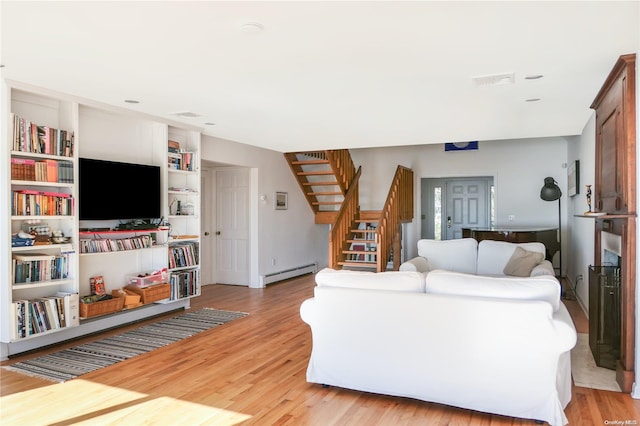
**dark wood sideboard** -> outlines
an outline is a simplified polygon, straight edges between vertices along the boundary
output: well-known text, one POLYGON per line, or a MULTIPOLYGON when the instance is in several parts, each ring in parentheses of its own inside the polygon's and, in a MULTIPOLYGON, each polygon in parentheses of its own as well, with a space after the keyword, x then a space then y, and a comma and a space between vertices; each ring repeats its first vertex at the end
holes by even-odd
POLYGON ((463 238, 474 238, 479 242, 483 240, 494 240, 520 243, 527 242, 540 242, 544 244, 546 249, 546 259, 551 261, 556 252, 560 251, 560 247, 557 228, 462 228, 462 234, 463 238))

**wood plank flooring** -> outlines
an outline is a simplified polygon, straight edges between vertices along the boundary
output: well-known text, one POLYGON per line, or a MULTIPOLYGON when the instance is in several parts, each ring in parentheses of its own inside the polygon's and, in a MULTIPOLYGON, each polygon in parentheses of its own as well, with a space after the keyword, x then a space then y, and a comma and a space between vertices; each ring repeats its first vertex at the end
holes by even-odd
MULTIPOLYGON (((498 416, 404 398, 390 397, 310 384, 305 381, 306 367, 311 348, 310 328, 299 318, 299 303, 313 295, 313 275, 309 275, 258 289, 220 285, 204 286, 203 296, 192 300, 192 308, 209 307, 247 312, 251 315, 169 346, 61 384, 57 384, 5 371, 0 372, 0 421, 1 425, 70 425, 74 424, 113 425, 294 425, 533 425, 533 421, 498 416)), ((573 399, 565 411, 572 425, 601 425, 614 421, 640 421, 640 404, 626 394, 573 387, 573 399)), ((13 358, 2 365, 25 359, 137 327, 138 324, 13 358)), ((570 309, 573 315, 581 314, 573 305, 570 309)))

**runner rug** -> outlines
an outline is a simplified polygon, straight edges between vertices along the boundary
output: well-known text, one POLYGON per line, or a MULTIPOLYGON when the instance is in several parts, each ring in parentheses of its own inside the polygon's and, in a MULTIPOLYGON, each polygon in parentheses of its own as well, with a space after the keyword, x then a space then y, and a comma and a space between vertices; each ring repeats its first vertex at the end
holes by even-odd
POLYGON ((196 311, 182 314, 176 317, 164 320, 113 336, 10 365, 3 368, 20 373, 57 382, 63 382, 93 371, 103 368, 176 342, 204 331, 248 315, 247 313, 206 308, 196 311))

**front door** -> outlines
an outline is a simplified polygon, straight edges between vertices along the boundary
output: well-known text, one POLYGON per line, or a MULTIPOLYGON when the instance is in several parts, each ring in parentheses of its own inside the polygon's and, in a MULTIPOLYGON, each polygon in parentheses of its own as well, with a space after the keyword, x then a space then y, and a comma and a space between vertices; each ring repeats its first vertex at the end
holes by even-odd
POLYGON ((217 282, 225 284, 249 285, 249 234, 249 200, 250 178, 249 169, 237 168, 221 169, 216 170, 216 185, 217 189, 216 202, 217 213, 216 218, 216 232, 217 282))
POLYGON ((470 177, 468 178, 423 178, 421 184, 421 191, 422 227, 421 238, 440 239, 456 239, 462 237, 462 229, 467 227, 484 228, 491 226, 492 196, 493 177, 470 177))
POLYGON ((489 223, 488 218, 488 186, 485 180, 448 180, 446 186, 446 208, 444 212, 446 219, 446 239, 457 239, 462 238, 462 228, 475 227, 487 227, 489 223))

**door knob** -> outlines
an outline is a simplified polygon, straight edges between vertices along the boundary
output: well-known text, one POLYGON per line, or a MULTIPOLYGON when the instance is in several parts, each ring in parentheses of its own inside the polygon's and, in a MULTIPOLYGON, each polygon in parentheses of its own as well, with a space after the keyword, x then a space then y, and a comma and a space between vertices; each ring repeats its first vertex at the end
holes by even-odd
POLYGON ((221 231, 216 231, 216 235, 221 235, 221 231))
POLYGON ((448 216, 447 219, 447 227, 450 228, 451 228, 452 220, 451 221, 451 216, 448 216))
POLYGON ((205 231, 204 234, 205 236, 209 236, 211 234, 207 231, 205 231))

